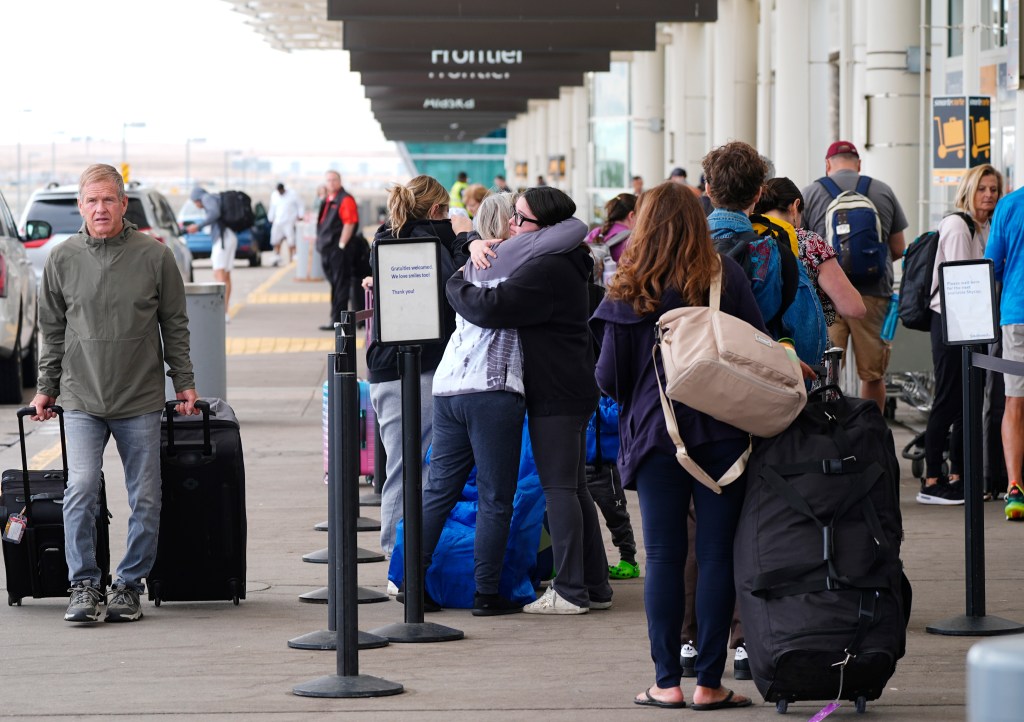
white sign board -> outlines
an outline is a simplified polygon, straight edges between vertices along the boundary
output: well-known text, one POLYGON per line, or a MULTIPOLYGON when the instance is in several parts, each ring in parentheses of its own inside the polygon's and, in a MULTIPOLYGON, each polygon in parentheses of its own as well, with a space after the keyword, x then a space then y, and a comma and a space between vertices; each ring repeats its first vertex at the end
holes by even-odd
POLYGON ((373 268, 375 299, 374 321, 377 341, 383 345, 417 345, 441 341, 443 329, 441 298, 442 286, 440 259, 440 241, 436 238, 408 238, 404 239, 382 239, 374 243, 375 263, 373 268))
POLYGON ((979 260, 946 262, 939 265, 939 285, 942 313, 944 342, 948 345, 969 345, 994 343, 997 339, 999 332, 996 314, 994 273, 992 260, 979 260))

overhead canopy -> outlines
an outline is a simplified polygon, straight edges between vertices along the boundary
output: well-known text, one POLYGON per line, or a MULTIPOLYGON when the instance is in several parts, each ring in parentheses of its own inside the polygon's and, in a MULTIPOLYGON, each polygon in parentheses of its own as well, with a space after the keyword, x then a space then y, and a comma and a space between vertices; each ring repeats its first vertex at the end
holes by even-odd
POLYGON ((640 20, 652 22, 676 22, 713 21, 717 19, 717 0, 547 0, 505 0, 489 3, 478 0, 386 0, 328 0, 328 20, 349 20, 383 18, 466 20, 497 20, 542 19, 546 21, 591 20, 614 22, 640 20))
POLYGON ((609 70, 611 51, 645 51, 655 49, 656 22, 709 22, 717 20, 717 0, 504 0, 495 3, 459 0, 326 0, 309 0, 228 0, 273 47, 286 51, 298 49, 348 49, 351 69, 364 74, 362 81, 387 138, 399 140, 462 140, 489 134, 524 109, 526 100, 558 98, 561 88, 581 85, 584 73, 609 70))

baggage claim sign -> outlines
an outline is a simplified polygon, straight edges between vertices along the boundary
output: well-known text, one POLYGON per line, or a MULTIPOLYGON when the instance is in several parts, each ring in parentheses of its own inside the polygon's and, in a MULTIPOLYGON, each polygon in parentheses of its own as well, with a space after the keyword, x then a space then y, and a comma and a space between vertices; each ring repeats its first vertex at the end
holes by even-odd
POLYGON ((932 181, 934 185, 951 186, 957 185, 968 168, 991 162, 991 98, 987 96, 943 96, 933 98, 932 109, 932 181))

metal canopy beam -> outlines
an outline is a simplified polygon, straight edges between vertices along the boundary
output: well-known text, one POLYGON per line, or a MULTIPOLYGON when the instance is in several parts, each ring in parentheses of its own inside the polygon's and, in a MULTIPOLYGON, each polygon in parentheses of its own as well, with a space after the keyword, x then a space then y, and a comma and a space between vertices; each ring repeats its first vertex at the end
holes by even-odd
POLYGON ((398 89, 413 88, 420 92, 442 92, 449 92, 464 89, 468 92, 480 93, 485 90, 492 90, 496 92, 506 92, 511 88, 573 87, 582 86, 584 78, 583 73, 525 73, 514 71, 451 72, 427 71, 413 71, 409 72, 361 72, 362 83, 367 87, 384 86, 398 89))
POLYGON ((448 21, 543 19, 551 21, 577 20, 618 21, 707 22, 717 20, 717 0, 627 0, 505 0, 493 4, 475 0, 387 0, 327 0, 327 19, 344 21, 377 18, 428 19, 443 18, 448 21))
POLYGON ((459 89, 448 87, 437 87, 430 85, 411 86, 397 85, 366 85, 364 80, 364 95, 369 99, 400 97, 425 99, 429 97, 497 98, 556 99, 560 97, 561 86, 502 86, 484 85, 463 86, 459 89))
MULTIPOLYGON (((624 22, 614 23, 590 21, 575 21, 571 23, 554 23, 543 20, 483 22, 469 24, 472 47, 495 50, 509 49, 553 52, 578 51, 605 52, 613 50, 654 50, 656 46, 656 25, 652 22, 624 22)), ((455 35, 450 21, 414 21, 402 20, 372 21, 360 20, 343 23, 343 46, 349 50, 373 50, 379 52, 404 52, 417 49, 435 49, 438 45, 438 38, 455 35)))
POLYGON ((451 43, 448 47, 413 50, 408 48, 400 52, 381 52, 374 50, 350 50, 350 66, 352 70, 362 72, 410 72, 419 70, 441 72, 546 72, 550 71, 571 72, 607 71, 610 67, 610 52, 606 50, 595 52, 554 52, 511 50, 500 51, 475 49, 462 44, 451 43))

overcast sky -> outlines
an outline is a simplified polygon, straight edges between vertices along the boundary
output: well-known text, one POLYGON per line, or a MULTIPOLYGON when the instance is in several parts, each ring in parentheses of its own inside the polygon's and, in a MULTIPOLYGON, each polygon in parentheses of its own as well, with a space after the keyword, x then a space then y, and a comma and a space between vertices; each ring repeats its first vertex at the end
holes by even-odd
POLYGON ((209 144, 312 152, 390 149, 372 116, 355 73, 347 72, 347 55, 341 51, 299 51, 288 53, 273 50, 232 6, 220 0, 97 0, 13 0, 4 3, 0 41, 0 143, 46 143, 87 136, 120 141, 123 123, 144 122, 145 128, 128 128, 128 142, 183 143, 188 137, 204 137, 209 144))

